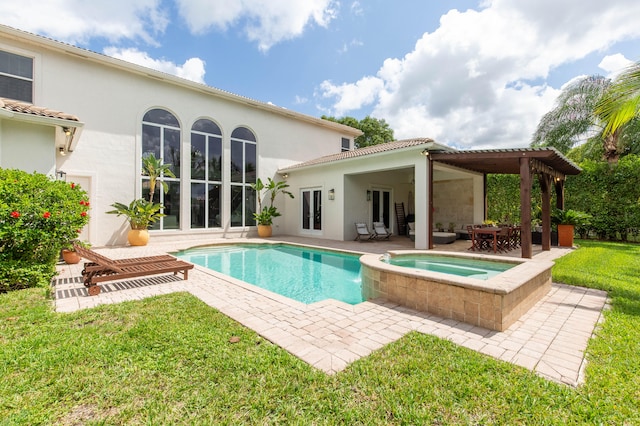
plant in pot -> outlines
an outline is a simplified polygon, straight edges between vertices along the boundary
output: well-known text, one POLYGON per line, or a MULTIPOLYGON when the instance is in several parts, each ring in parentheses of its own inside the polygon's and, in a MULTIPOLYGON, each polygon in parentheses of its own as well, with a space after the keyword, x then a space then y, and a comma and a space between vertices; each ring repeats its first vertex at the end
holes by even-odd
POLYGON ((129 205, 117 202, 113 204, 114 210, 106 212, 109 214, 113 214, 126 216, 129 222, 131 228, 128 234, 128 240, 131 245, 136 246, 143 246, 147 244, 149 239, 148 229, 150 224, 155 222, 165 215, 161 211, 163 207, 161 204, 151 202, 144 199, 137 199, 132 201, 129 205))
POLYGON ((258 235, 263 238, 272 236, 272 226, 273 218, 281 216, 281 213, 277 211, 277 208, 273 205, 277 195, 282 194, 294 198, 293 194, 286 189, 290 186, 285 181, 275 181, 269 177, 266 184, 259 178, 251 187, 256 191, 258 204, 258 211, 253 214, 258 226, 258 235), (268 199, 268 206, 266 204, 268 199), (265 204, 263 207, 263 201, 265 204))
POLYGON ((555 209, 552 215, 552 224, 557 225, 558 233, 558 245, 561 247, 573 247, 574 230, 576 226, 587 226, 590 222, 592 216, 584 212, 568 209, 569 210, 555 209))
POLYGON ((72 240, 71 242, 63 247, 61 251, 61 255, 66 264, 76 264, 80 262, 81 258, 76 252, 74 248, 74 244, 75 245, 86 248, 92 247, 90 243, 79 240, 72 240))
POLYGON ((123 215, 127 217, 131 228, 127 236, 130 244, 136 246, 143 246, 147 244, 149 239, 149 234, 148 229, 150 225, 158 220, 165 215, 162 211, 164 205, 153 202, 156 185, 160 183, 165 194, 168 192, 168 183, 158 179, 163 176, 176 178, 171 169, 173 164, 163 163, 161 159, 156 158, 154 154, 150 153, 142 158, 142 174, 149 177, 149 200, 141 199, 134 200, 128 205, 117 202, 111 205, 116 209, 106 213, 110 214, 123 215))

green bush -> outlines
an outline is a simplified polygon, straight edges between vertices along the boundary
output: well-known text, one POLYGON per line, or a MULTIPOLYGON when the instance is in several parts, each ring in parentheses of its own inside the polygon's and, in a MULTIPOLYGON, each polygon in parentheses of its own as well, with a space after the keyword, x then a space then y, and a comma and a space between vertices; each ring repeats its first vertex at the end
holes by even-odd
POLYGON ((61 248, 78 236, 81 230, 88 222, 89 203, 86 192, 76 184, 53 180, 45 175, 38 173, 30 174, 20 170, 0 169, 0 262, 12 265, 23 273, 21 278, 3 268, 0 276, 3 281, 2 288, 22 287, 23 283, 17 281, 23 280, 30 283, 42 281, 38 277, 45 271, 50 271, 58 258, 61 248), (33 274, 28 274, 23 270, 32 267, 33 274), (18 280, 11 284, 6 284, 6 280, 18 280))
POLYGON ((0 262, 0 293, 5 293, 10 291, 36 287, 45 287, 49 285, 56 272, 54 265, 52 263, 42 264, 36 264, 13 260, 0 262))

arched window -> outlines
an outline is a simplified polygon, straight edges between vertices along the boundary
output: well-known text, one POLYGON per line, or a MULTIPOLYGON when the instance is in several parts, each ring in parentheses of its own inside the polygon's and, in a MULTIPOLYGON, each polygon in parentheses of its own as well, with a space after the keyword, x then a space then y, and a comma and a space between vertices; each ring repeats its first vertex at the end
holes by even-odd
POLYGON ((191 132, 191 228, 206 228, 221 227, 222 173, 222 132, 218 125, 207 119, 200 119, 193 124, 191 132))
POLYGON ((251 226, 255 225, 255 220, 253 217, 256 207, 256 196, 255 192, 250 185, 256 182, 257 163, 256 148, 257 148, 255 135, 248 129, 244 127, 238 127, 231 133, 231 182, 230 186, 231 194, 231 226, 251 226))
MULTIPOLYGON (((153 109, 144 114, 142 126, 142 156, 144 157, 152 153, 165 164, 171 164, 171 170, 176 177, 160 176, 156 185, 153 200, 162 204, 165 216, 153 225, 151 229, 179 229, 180 225, 180 130, 180 125, 176 117, 168 111, 161 109, 153 109), (168 192, 164 194, 162 181, 168 185, 168 192)), ((142 176, 142 198, 149 199, 149 176, 142 176)))

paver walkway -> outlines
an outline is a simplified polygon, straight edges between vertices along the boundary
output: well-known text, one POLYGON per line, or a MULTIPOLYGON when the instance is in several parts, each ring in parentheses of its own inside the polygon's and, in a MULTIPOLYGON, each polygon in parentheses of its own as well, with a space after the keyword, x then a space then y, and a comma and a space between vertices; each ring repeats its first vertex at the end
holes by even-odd
MULTIPOLYGON (((601 318, 601 312, 607 305, 606 292, 554 283, 549 294, 506 331, 498 332, 419 312, 383 302, 369 301, 354 306, 332 300, 306 305, 198 266, 190 272, 188 282, 172 276, 162 276, 103 284, 101 295, 89 297, 80 279, 82 265, 60 265, 55 287, 55 306, 57 311, 67 312, 94 307, 100 304, 116 303, 180 291, 186 291, 313 366, 330 374, 341 371, 350 363, 413 331, 435 335, 476 351, 529 369, 548 379, 574 386, 582 383, 585 363, 584 352, 588 342, 601 318)), ((220 243, 219 239, 210 241, 159 243, 143 247, 109 248, 95 250, 112 258, 154 255, 178 250, 205 243, 220 243)), ((370 252, 383 252, 389 249, 399 249, 394 244, 335 242, 314 239, 314 244, 370 252)), ((535 255, 548 260, 564 255, 569 249, 555 249, 535 255)), ((294 243, 296 238, 287 238, 294 243)))

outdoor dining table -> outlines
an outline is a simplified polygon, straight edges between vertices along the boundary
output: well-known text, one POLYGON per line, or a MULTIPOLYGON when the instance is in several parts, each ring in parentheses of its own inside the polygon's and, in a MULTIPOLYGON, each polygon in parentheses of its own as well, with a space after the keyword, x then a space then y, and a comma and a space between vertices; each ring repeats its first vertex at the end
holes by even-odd
POLYGON ((475 243, 476 235, 480 234, 481 235, 493 235, 493 249, 494 253, 497 253, 497 236, 501 228, 497 227, 480 227, 473 229, 473 236, 472 247, 475 247, 475 243))

